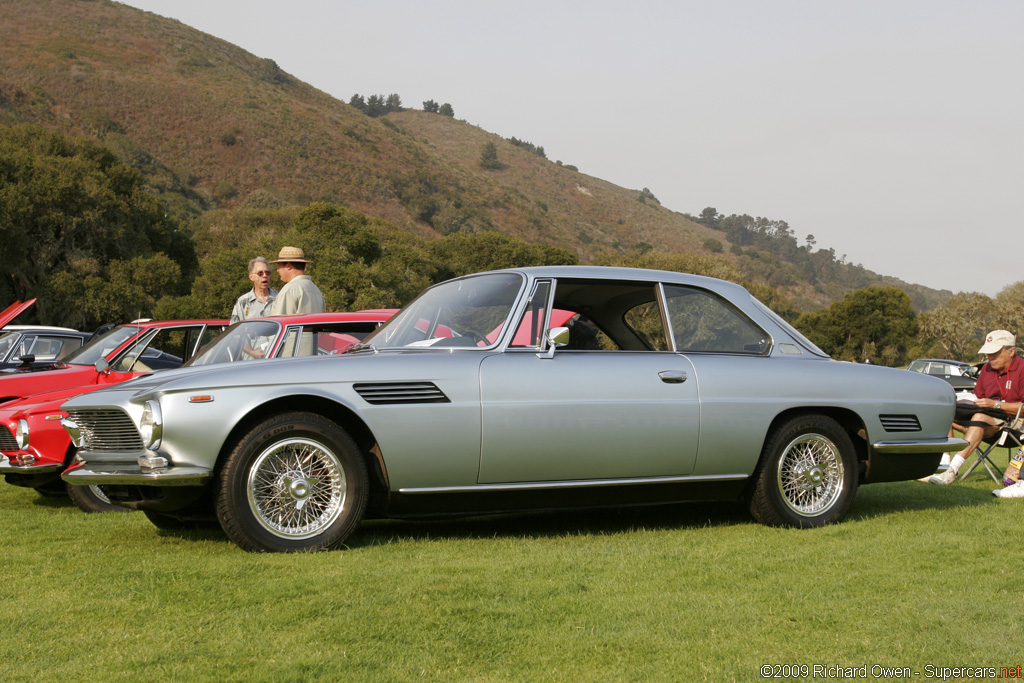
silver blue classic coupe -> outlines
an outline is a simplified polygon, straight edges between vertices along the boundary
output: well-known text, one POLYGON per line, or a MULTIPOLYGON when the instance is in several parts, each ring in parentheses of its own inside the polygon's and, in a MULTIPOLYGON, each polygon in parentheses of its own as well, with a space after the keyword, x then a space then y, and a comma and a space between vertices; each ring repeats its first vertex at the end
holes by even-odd
POLYGON ((62 476, 71 485, 102 485, 113 503, 142 510, 159 527, 169 528, 215 517, 232 541, 249 551, 306 551, 339 547, 365 517, 414 517, 545 508, 611 506, 682 501, 739 500, 765 524, 813 528, 845 517, 860 484, 918 478, 935 471, 941 454, 965 443, 946 436, 954 413, 954 391, 940 379, 894 369, 834 361, 737 284, 671 272, 596 267, 541 267, 488 272, 454 279, 430 288, 347 354, 166 371, 65 402, 65 426, 78 448, 77 463, 62 476))

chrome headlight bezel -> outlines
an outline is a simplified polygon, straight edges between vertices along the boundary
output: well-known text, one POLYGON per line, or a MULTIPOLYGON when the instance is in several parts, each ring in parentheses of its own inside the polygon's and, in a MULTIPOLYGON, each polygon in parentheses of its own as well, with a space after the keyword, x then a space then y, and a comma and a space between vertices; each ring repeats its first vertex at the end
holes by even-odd
POLYGON ((162 413, 158 401, 154 400, 148 400, 144 406, 142 415, 140 419, 139 429, 144 447, 149 450, 156 450, 160 446, 162 439, 162 428, 163 424, 162 413))
POLYGON ((28 421, 24 419, 19 419, 16 426, 15 439, 20 450, 27 450, 29 443, 29 434, 30 430, 28 421))

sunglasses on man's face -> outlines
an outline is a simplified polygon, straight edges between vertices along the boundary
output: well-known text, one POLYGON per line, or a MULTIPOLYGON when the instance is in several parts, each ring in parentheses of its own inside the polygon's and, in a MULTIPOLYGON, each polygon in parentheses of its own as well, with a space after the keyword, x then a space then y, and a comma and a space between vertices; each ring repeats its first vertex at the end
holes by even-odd
POLYGON ((262 271, 254 271, 252 274, 259 276, 267 276, 271 275, 269 270, 264 270, 262 271))

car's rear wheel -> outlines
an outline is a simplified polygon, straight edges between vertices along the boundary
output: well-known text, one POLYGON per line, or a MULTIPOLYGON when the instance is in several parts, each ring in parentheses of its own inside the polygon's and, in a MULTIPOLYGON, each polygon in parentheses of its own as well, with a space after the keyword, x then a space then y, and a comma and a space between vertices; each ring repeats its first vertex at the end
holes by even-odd
POLYGON ((112 504, 100 485, 83 486, 67 484, 67 492, 69 497, 80 510, 87 513, 118 512, 128 512, 127 508, 112 504))
POLYGON ((821 415, 808 415, 792 419, 778 427, 766 442, 750 502, 750 511, 757 521, 773 526, 816 527, 840 521, 849 511, 858 485, 858 469, 855 451, 850 437, 834 419, 821 415))
POLYGON ((218 481, 216 500, 217 517, 228 536, 243 549, 256 552, 287 552, 324 550, 338 547, 346 540, 361 520, 367 504, 369 480, 365 463, 352 439, 336 424, 323 416, 306 412, 290 412, 264 421, 242 438, 228 457, 218 481))

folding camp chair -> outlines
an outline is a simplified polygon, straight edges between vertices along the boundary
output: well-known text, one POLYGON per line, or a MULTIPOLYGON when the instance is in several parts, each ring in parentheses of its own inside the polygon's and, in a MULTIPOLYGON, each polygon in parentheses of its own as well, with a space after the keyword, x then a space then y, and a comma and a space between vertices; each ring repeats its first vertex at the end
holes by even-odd
POLYGON ((983 442, 984 450, 980 445, 976 452, 976 458, 972 464, 961 471, 958 475, 959 480, 965 479, 982 463, 990 476, 997 485, 1002 486, 1002 469, 995 464, 990 455, 995 448, 1003 447, 1008 449, 1012 449, 1024 447, 1024 421, 1021 417, 1021 408, 1024 408, 1024 403, 1018 410, 1015 418, 1011 421, 1005 422, 1000 426, 999 430, 987 443, 983 442))

